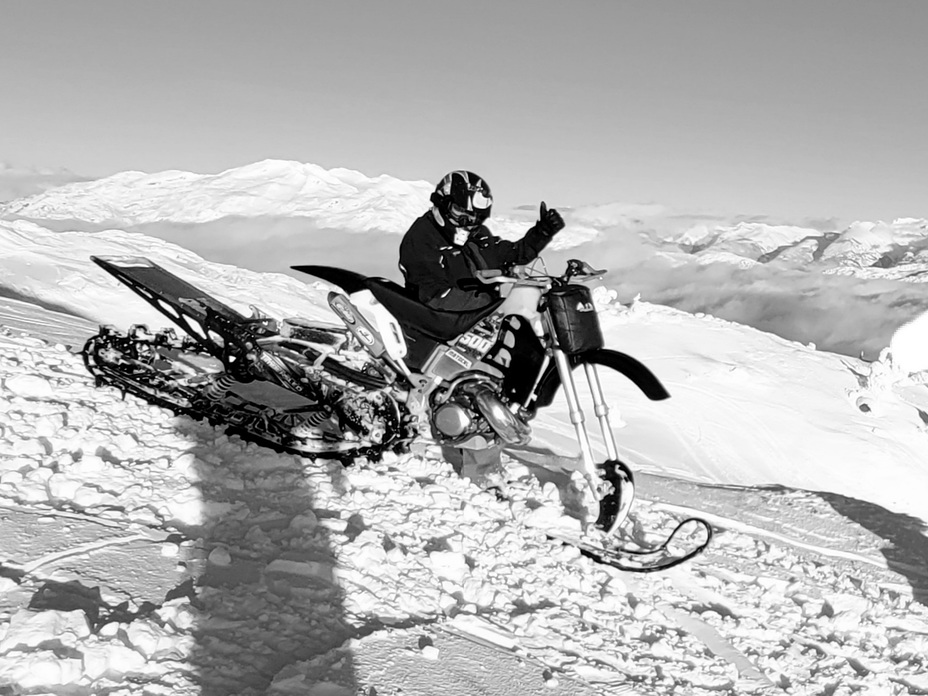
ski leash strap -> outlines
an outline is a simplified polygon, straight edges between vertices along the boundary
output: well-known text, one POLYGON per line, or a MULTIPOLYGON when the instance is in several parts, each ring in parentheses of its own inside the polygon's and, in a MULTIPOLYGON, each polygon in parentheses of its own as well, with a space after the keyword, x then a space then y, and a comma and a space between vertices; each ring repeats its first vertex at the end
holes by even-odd
POLYGON ((636 547, 624 546, 618 541, 600 543, 584 540, 576 540, 549 534, 549 538, 577 548, 582 555, 594 561, 623 571, 645 573, 663 571, 681 564, 700 554, 708 547, 713 535, 712 529, 708 522, 702 518, 692 517, 681 521, 665 539, 654 545, 636 547), (677 536, 685 526, 693 524, 704 531, 706 538, 695 546, 676 548, 672 548, 677 536))

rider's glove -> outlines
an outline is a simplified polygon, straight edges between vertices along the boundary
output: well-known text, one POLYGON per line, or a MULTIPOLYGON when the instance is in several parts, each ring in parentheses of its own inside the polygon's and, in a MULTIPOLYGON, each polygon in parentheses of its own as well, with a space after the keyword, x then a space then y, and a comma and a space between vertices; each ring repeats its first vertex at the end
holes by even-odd
POLYGON ((542 202, 540 206, 539 219, 536 225, 537 229, 546 237, 552 237, 564 227, 565 223, 559 212, 554 208, 548 209, 545 202, 542 202))

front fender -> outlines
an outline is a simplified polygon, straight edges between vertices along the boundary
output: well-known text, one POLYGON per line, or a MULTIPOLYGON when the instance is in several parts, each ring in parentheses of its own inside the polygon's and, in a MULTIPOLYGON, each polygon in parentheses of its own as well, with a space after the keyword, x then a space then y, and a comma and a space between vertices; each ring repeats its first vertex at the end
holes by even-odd
MULTIPOLYGON (((613 369, 622 374, 637 386, 650 400, 657 401, 669 398, 670 394, 659 380, 643 363, 624 353, 609 349, 599 349, 568 357, 572 367, 588 363, 613 369)), ((533 404, 533 408, 542 408, 551 404, 557 391, 561 384, 561 378, 553 361, 546 370, 540 381, 536 399, 533 404)))

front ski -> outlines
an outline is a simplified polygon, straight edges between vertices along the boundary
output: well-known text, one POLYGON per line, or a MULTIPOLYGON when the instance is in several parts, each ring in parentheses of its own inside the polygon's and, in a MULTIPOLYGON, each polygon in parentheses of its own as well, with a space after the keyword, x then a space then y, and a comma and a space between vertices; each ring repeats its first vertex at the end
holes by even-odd
POLYGON ((703 519, 694 517, 681 521, 666 538, 655 544, 645 544, 631 541, 625 542, 612 536, 606 536, 600 541, 585 537, 577 539, 554 533, 546 533, 549 539, 577 548, 581 554, 597 563, 623 571, 645 573, 667 570, 690 560, 700 554, 708 547, 713 535, 711 526, 703 519), (689 532, 689 539, 684 541, 679 538, 689 524, 695 528, 689 532))

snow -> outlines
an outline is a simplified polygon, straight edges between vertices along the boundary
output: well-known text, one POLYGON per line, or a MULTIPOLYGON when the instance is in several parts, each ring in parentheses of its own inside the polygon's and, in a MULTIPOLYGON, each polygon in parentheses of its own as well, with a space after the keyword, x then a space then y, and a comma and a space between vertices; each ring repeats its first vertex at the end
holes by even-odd
POLYGON ((928 344, 928 313, 921 315, 899 327, 894 333, 890 342, 888 358, 896 371, 906 374, 918 373, 928 370, 928 352, 925 348, 928 344))
MULTIPOLYGON (((198 694, 564 694, 925 693, 928 668, 928 469, 923 465, 928 426, 923 317, 899 328, 879 360, 869 364, 741 325, 641 301, 620 305, 615 289, 601 287, 594 295, 609 346, 639 358, 661 378, 673 398, 650 404, 625 379, 603 376, 622 453, 637 472, 639 495, 631 524, 645 540, 667 532, 684 516, 699 515, 717 532, 707 553, 672 571, 642 576, 608 569, 547 538, 545 529, 575 529, 578 522, 561 500, 570 472, 552 470, 548 483, 536 478, 540 448, 565 449, 572 431, 562 403, 539 415, 532 445, 507 451, 504 460, 512 502, 504 502, 456 474, 433 445, 352 467, 278 454, 107 388, 95 388, 78 353, 98 323, 164 325, 164 320, 90 261, 90 255, 146 255, 247 313, 252 303, 276 317, 331 318, 321 284, 206 261, 179 246, 122 230, 51 232, 40 215, 115 215, 105 202, 117 189, 137 216, 203 214, 204 192, 222 186, 238 216, 305 194, 307 214, 347 186, 391 196, 414 191, 388 177, 267 162, 211 178, 179 172, 150 175, 127 173, 97 183, 107 193, 92 207, 89 184, 73 184, 14 205, 35 219, 0 221, 0 281, 10 298, 0 299, 0 485, 0 686, 21 693, 198 694)), ((739 229, 738 243, 703 252, 741 259, 802 238, 804 230, 780 229, 768 240, 757 226, 739 229)), ((846 238, 876 250, 888 237, 918 248, 923 220, 898 220, 889 225, 859 226, 846 238)), ((602 218, 663 212, 620 208, 598 210, 602 218)))
POLYGON ((125 226, 164 221, 202 223, 228 216, 288 215, 315 218, 321 226, 339 228, 350 222, 362 229, 391 229, 408 223, 419 215, 434 186, 426 182, 406 182, 387 176, 370 179, 358 172, 344 169, 326 170, 316 165, 276 160, 267 160, 212 175, 200 175, 178 171, 168 171, 152 174, 126 171, 97 181, 73 183, 8 204, 4 213, 29 218, 54 220, 73 219, 106 224, 116 221, 125 226), (222 192, 222 203, 216 204, 216 192, 222 192), (405 201, 405 205, 397 207, 396 201, 405 201))

